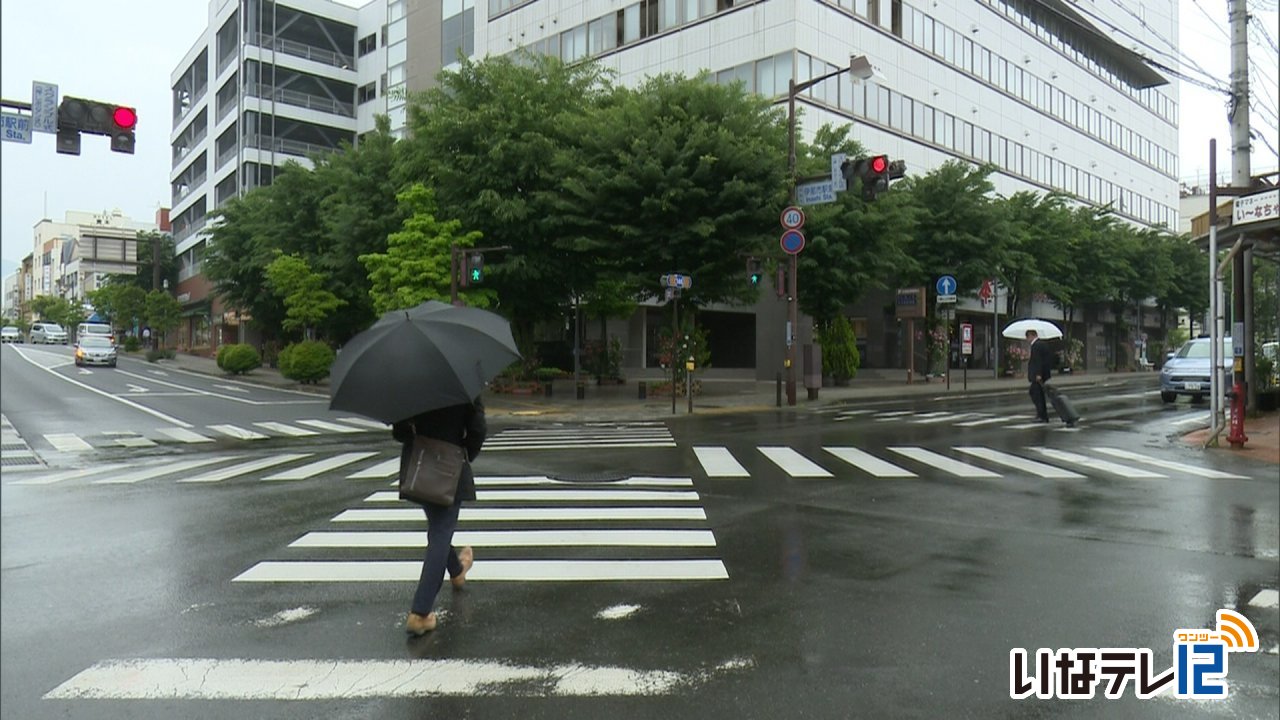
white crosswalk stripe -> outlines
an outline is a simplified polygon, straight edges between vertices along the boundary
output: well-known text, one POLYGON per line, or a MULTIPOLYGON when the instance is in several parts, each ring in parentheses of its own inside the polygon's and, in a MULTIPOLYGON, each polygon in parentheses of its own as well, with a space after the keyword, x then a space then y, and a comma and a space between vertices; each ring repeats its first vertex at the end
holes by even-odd
POLYGON ((55 434, 45 434, 44 437, 58 452, 71 452, 76 453, 81 452, 92 451, 94 447, 79 436, 71 433, 57 433, 55 434))
MULTIPOLYGON (((715 534, 703 525, 707 518, 690 478, 633 477, 621 482, 578 483, 537 476, 484 476, 477 478, 477 501, 463 505, 453 544, 483 549, 467 576, 468 581, 545 582, 608 582, 715 580, 728 579, 727 569, 717 556, 715 534), (663 527, 635 524, 662 521, 663 527), (540 551, 548 556, 529 556, 540 551)), ((263 560, 234 578, 234 582, 261 583, 410 582, 418 580, 427 541, 425 512, 420 508, 399 500, 396 492, 379 491, 365 497, 361 507, 346 509, 329 522, 343 529, 307 532, 282 550, 287 557, 263 560), (315 554, 326 550, 345 551, 339 558, 315 558, 315 554), (311 553, 301 559, 286 555, 300 549, 311 553), (365 557, 352 559, 352 551, 365 557)))
POLYGON ((265 480, 297 480, 310 478, 343 466, 377 455, 377 452, 350 452, 327 458, 299 467, 279 472, 263 478, 265 480))
POLYGON ((385 460, 379 463, 359 471, 347 476, 348 479, 384 479, 395 476, 399 471, 400 458, 398 457, 385 460))
POLYGON ((297 424, 305 425, 314 428, 331 432, 346 434, 364 432, 361 429, 326 421, 310 419, 308 420, 296 420, 297 424))
POLYGON ((179 442, 186 443, 196 443, 215 442, 213 438, 192 431, 185 428, 172 427, 170 428, 160 428, 156 431, 165 435, 179 442))
POLYGON ((255 422, 254 425, 260 428, 274 432, 283 435, 295 437, 314 436, 321 434, 317 431, 303 428, 298 428, 284 423, 276 422, 255 422))
POLYGON ((154 447, 158 443, 135 432, 129 431, 107 431, 102 434, 110 437, 115 445, 126 447, 154 447))
POLYGON ((217 482, 249 474, 272 467, 292 462, 309 457, 310 453, 291 453, 289 454, 275 455, 230 467, 216 470, 193 477, 180 479, 176 482, 185 483, 204 483, 217 482))
POLYGON ((851 447, 824 447, 827 452, 856 467, 876 477, 901 478, 918 477, 916 473, 910 471, 876 457, 860 449, 851 447))
POLYGON ((357 426, 363 427, 374 430, 387 431, 390 429, 390 425, 385 423, 358 417, 345 417, 337 419, 341 422, 357 426))
POLYGON ((1036 447, 1031 449, 1053 459, 1066 462, 1132 479, 1153 478, 1164 478, 1164 475, 1115 463, 1099 460, 1074 453, 1043 447, 1036 447))
POLYGON ((922 463, 956 476, 966 478, 997 478, 1001 475, 950 458, 920 447, 912 447, 894 446, 887 449, 922 463))
POLYGON ((268 439, 267 435, 233 425, 228 424, 208 425, 209 429, 236 439, 243 440, 257 440, 268 439))
POLYGON ((1245 476, 1192 466, 1188 464, 1164 460, 1117 448, 1099 447, 1094 451, 1124 459, 1132 460, 1157 467, 1202 477, 1220 479, 1248 479, 1245 476))
POLYGON ((736 460, 726 447, 693 447, 694 452, 708 477, 749 477, 750 473, 736 460))
POLYGON ((221 456, 209 458, 202 458, 174 463, 162 463, 131 472, 117 473, 109 471, 105 472, 106 478, 91 481, 91 484, 133 484, 141 481, 169 475, 173 475, 220 462, 227 462, 238 459, 239 456, 221 456))
POLYGON ((802 478, 833 477, 832 473, 813 462, 790 447, 780 446, 761 446, 758 450, 792 477, 802 478))
POLYGON ((676 447, 675 442, 666 426, 660 423, 623 423, 617 424, 590 423, 576 426, 559 425, 535 429, 513 428, 502 431, 487 440, 485 444, 485 452, 527 450, 608 449, 676 447))
POLYGON ((1072 479, 1086 477, 1074 472, 1046 464, 1037 462, 985 447, 958 446, 955 450, 999 464, 1017 469, 1043 478, 1057 478, 1072 479))

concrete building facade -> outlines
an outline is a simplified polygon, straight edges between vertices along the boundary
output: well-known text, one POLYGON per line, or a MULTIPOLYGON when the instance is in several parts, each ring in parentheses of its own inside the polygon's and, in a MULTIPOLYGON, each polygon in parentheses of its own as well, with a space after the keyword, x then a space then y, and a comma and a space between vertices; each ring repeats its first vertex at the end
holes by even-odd
POLYGON ((125 216, 120 209, 97 213, 80 211, 67 211, 62 222, 44 219, 35 224, 30 289, 26 300, 42 295, 54 295, 81 302, 86 301, 88 293, 96 289, 108 274, 136 274, 138 259, 138 232, 158 230, 155 222, 137 221, 125 216))

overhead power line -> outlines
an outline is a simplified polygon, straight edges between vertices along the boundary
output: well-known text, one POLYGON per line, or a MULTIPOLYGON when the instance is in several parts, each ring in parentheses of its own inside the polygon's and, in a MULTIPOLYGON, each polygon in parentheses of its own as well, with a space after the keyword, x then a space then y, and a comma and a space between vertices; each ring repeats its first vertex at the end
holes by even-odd
POLYGON ((1219 20, 1215 18, 1201 5, 1199 0, 1193 0, 1193 2, 1197 8, 1223 36, 1225 39, 1230 40, 1230 36, 1226 29, 1220 24, 1219 20))

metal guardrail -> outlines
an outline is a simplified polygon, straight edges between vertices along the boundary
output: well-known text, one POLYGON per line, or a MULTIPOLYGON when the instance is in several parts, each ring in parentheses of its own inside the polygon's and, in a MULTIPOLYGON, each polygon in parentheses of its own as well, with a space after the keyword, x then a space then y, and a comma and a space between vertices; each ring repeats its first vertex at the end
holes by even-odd
POLYGON ((291 40, 276 38, 266 34, 259 33, 253 43, 258 46, 321 63, 345 69, 349 69, 355 67, 352 58, 337 52, 291 40))
POLYGON ((273 92, 270 86, 259 83, 247 83, 245 87, 246 94, 262 99, 273 100, 287 104, 313 110, 355 118, 355 108, 354 104, 340 102, 329 98, 286 89, 277 89, 273 92))

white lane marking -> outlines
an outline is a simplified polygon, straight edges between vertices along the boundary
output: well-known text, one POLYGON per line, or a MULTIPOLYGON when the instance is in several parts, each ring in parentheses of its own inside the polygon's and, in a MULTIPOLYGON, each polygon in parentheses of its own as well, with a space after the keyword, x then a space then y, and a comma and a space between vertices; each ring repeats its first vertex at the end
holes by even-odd
POLYGON ((618 604, 604 609, 596 613, 594 618, 604 620, 616 620, 626 618, 642 609, 642 606, 631 604, 618 604))
POLYGON ((995 417, 978 420, 968 421, 955 424, 959 427, 972 427, 1005 422, 1007 422, 1011 419, 1007 417, 995 417))
POLYGON ((101 396, 129 406, 180 427, 192 427, 192 425, 183 421, 124 398, 116 396, 55 372, 53 369, 44 367, 27 357, 21 350, 17 350, 19 356, 37 367, 46 371, 58 378, 101 396))
POLYGON ((46 485, 79 478, 100 472, 102 468, 89 468, 72 471, 62 472, 35 478, 19 480, 8 483, 10 485, 46 485))
POLYGON ((1102 447, 1092 448, 1097 452, 1162 468, 1197 476, 1216 479, 1249 479, 1245 476, 1187 465, 1189 464, 1160 459, 1118 448, 1102 447))
POLYGON ((319 612, 319 609, 311 606, 303 606, 280 611, 269 617, 260 619, 253 621, 253 625, 260 627, 275 627, 303 620, 319 612))
POLYGON ((299 467, 283 471, 263 478, 265 480, 295 480, 306 479, 360 460, 376 455, 378 452, 350 452, 324 459, 299 467))
POLYGON ((1274 589, 1265 589, 1258 592, 1248 603, 1248 607, 1254 607, 1262 609, 1274 609, 1280 607, 1280 593, 1274 589))
POLYGON ((906 410, 902 411, 897 411, 881 412, 876 414, 877 417, 895 417, 912 414, 915 411, 906 410))
POLYGON ((655 429, 624 432, 584 431, 564 432, 560 431, 538 431, 534 432, 512 431, 503 431, 489 440, 510 442, 517 441, 529 442, 536 441, 597 440, 624 440, 669 439, 672 435, 665 429, 655 429))
POLYGON ((92 371, 86 368, 78 368, 78 375, 92 375, 93 373, 92 371))
MULTIPOLYGON (((575 560, 567 559, 547 560, 519 559, 515 560, 486 560, 476 563, 467 574, 467 581, 636 581, 709 580, 728 579, 728 574, 721 560, 707 559, 622 560, 575 560)), ((412 561, 267 561, 261 562, 234 578, 232 582, 416 582, 421 575, 422 563, 421 559, 412 561)))
POLYGON ((1046 478, 1077 479, 1086 477, 1075 472, 983 447, 959 446, 955 450, 999 464, 1046 478))
POLYGON ((585 485, 613 487, 618 486, 693 487, 693 479, 685 477, 658 477, 634 476, 619 480, 608 480, 597 483, 582 483, 555 479, 545 476, 476 476, 475 481, 477 486, 523 486, 534 485, 571 486, 580 487, 585 485))
POLYGON ((666 427, 653 427, 631 428, 593 427, 589 430, 578 428, 512 429, 502 430, 495 437, 513 436, 524 437, 554 437, 558 438, 583 436, 602 437, 649 436, 655 435, 669 436, 670 432, 666 427))
POLYGON ((927 465, 959 477, 968 478, 1000 478, 999 474, 961 462, 922 448, 910 446, 898 446, 887 448, 890 450, 927 465))
POLYGON ((946 422, 952 422, 980 414, 977 413, 947 413, 940 416, 921 420, 914 421, 914 424, 930 424, 946 422))
POLYGON ((75 434, 71 433, 59 433, 55 434, 45 434, 44 437, 58 452, 84 452, 93 450, 93 446, 88 443, 75 434))
POLYGON ((152 369, 147 370, 150 374, 162 377, 167 377, 168 373, 164 371, 152 369))
POLYGON ((1080 466, 1115 474, 1129 479, 1148 478, 1162 478, 1167 477, 1161 474, 1092 458, 1082 455, 1044 447, 1033 447, 1031 449, 1053 459, 1075 464, 1080 466))
MULTIPOLYGON (((699 681, 679 672, 572 663, 540 666, 520 665, 507 660, 417 659, 379 660, 308 659, 304 660, 255 660, 245 659, 163 658, 106 660, 89 667, 44 695, 43 699, 188 700, 262 700, 292 702, 311 700, 344 700, 368 698, 424 698, 445 696, 494 697, 508 687, 518 694, 552 697, 665 696, 699 681)), ((740 670, 744 663, 726 663, 719 671, 740 670)))
MULTIPOLYGON (((460 521, 524 521, 547 522, 605 520, 706 520, 705 511, 700 507, 667 506, 663 507, 576 507, 558 508, 554 507, 502 508, 464 506, 461 510, 460 521)), ((421 508, 390 508, 386 509, 349 509, 333 518, 332 522, 426 522, 425 514, 421 508)))
POLYGON ((831 473, 791 448, 784 446, 759 446, 758 450, 792 477, 802 478, 823 477, 834 477, 831 473))
POLYGON ((182 483, 200 483, 217 482, 249 473, 302 459, 310 456, 310 453, 296 453, 273 456, 214 471, 190 478, 184 478, 176 481, 182 483))
POLYGON ((130 383, 127 383, 126 385, 130 393, 140 394, 149 392, 149 389, 145 387, 130 383))
POLYGON ((297 420, 297 424, 303 425, 331 432, 344 433, 355 433, 362 432, 362 430, 348 426, 320 420, 297 420))
POLYGON ((869 409, 858 409, 854 410, 836 410, 837 414, 843 416, 852 416, 872 413, 876 411, 869 409))
POLYGON ((529 444, 507 445, 496 445, 486 442, 484 449, 488 451, 534 450, 571 449, 618 449, 638 447, 677 447, 676 442, 630 442, 624 443, 602 442, 569 443, 557 444, 529 444))
POLYGON ((389 459, 347 476, 348 479, 383 479, 397 475, 399 471, 400 457, 389 459))
POLYGON ((113 441, 117 445, 125 447, 148 447, 157 446, 156 442, 140 435, 131 433, 127 436, 118 437, 113 441))
POLYGON ((710 477, 750 477, 749 472, 741 465, 726 447, 694 447, 693 450, 706 475, 710 477))
POLYGON ((1181 420, 1173 421, 1169 424, 1177 426, 1196 423, 1206 424, 1210 422, 1211 416, 1210 414, 1195 413, 1190 417, 1181 420))
MULTIPOLYGON (((576 502, 633 501, 686 502, 700 500, 697 491, 667 490, 606 489, 595 488, 581 489, 566 487, 562 489, 514 489, 508 490, 482 489, 477 494, 478 501, 553 501, 576 502)), ((378 492, 366 498, 364 502, 399 502, 398 492, 378 492)))
MULTIPOLYGON (((508 530, 490 531, 458 530, 454 537, 454 545, 492 548, 503 547, 716 547, 716 542, 711 530, 508 530)), ((423 531, 409 531, 310 532, 291 543, 288 547, 311 548, 426 548, 428 535, 423 531)))
POLYGON ((230 391, 235 392, 248 394, 249 390, 240 387, 228 385, 220 384, 213 384, 212 387, 213 387, 230 391))
POLYGON ((257 440, 268 439, 267 435, 233 425, 227 424, 221 424, 219 425, 209 425, 208 429, 218 432, 236 439, 247 440, 257 440))
POLYGON ((390 429, 389 424, 358 417, 343 417, 337 419, 341 422, 376 430, 381 430, 386 431, 390 429))
POLYGON ((200 434, 182 427, 176 428, 160 428, 156 431, 180 442, 187 443, 193 443, 214 442, 213 438, 200 434))
POLYGON ((1050 423, 1042 422, 1033 422, 1029 423, 1025 423, 1006 426, 1005 429, 1014 430, 1022 430, 1039 427, 1049 428, 1050 423))
POLYGON ((862 450, 851 447, 824 447, 826 451, 834 455, 843 461, 852 465, 876 477, 895 477, 899 478, 918 477, 915 473, 880 459, 862 450))
POLYGON ((118 475, 113 475, 108 471, 105 479, 91 481, 91 484, 130 484, 160 476, 184 472, 215 463, 237 460, 240 456, 219 457, 205 458, 174 463, 167 463, 139 470, 135 472, 118 475))
POLYGON ((298 437, 320 435, 317 431, 294 427, 280 422, 255 422, 254 425, 261 428, 284 435, 298 437))

